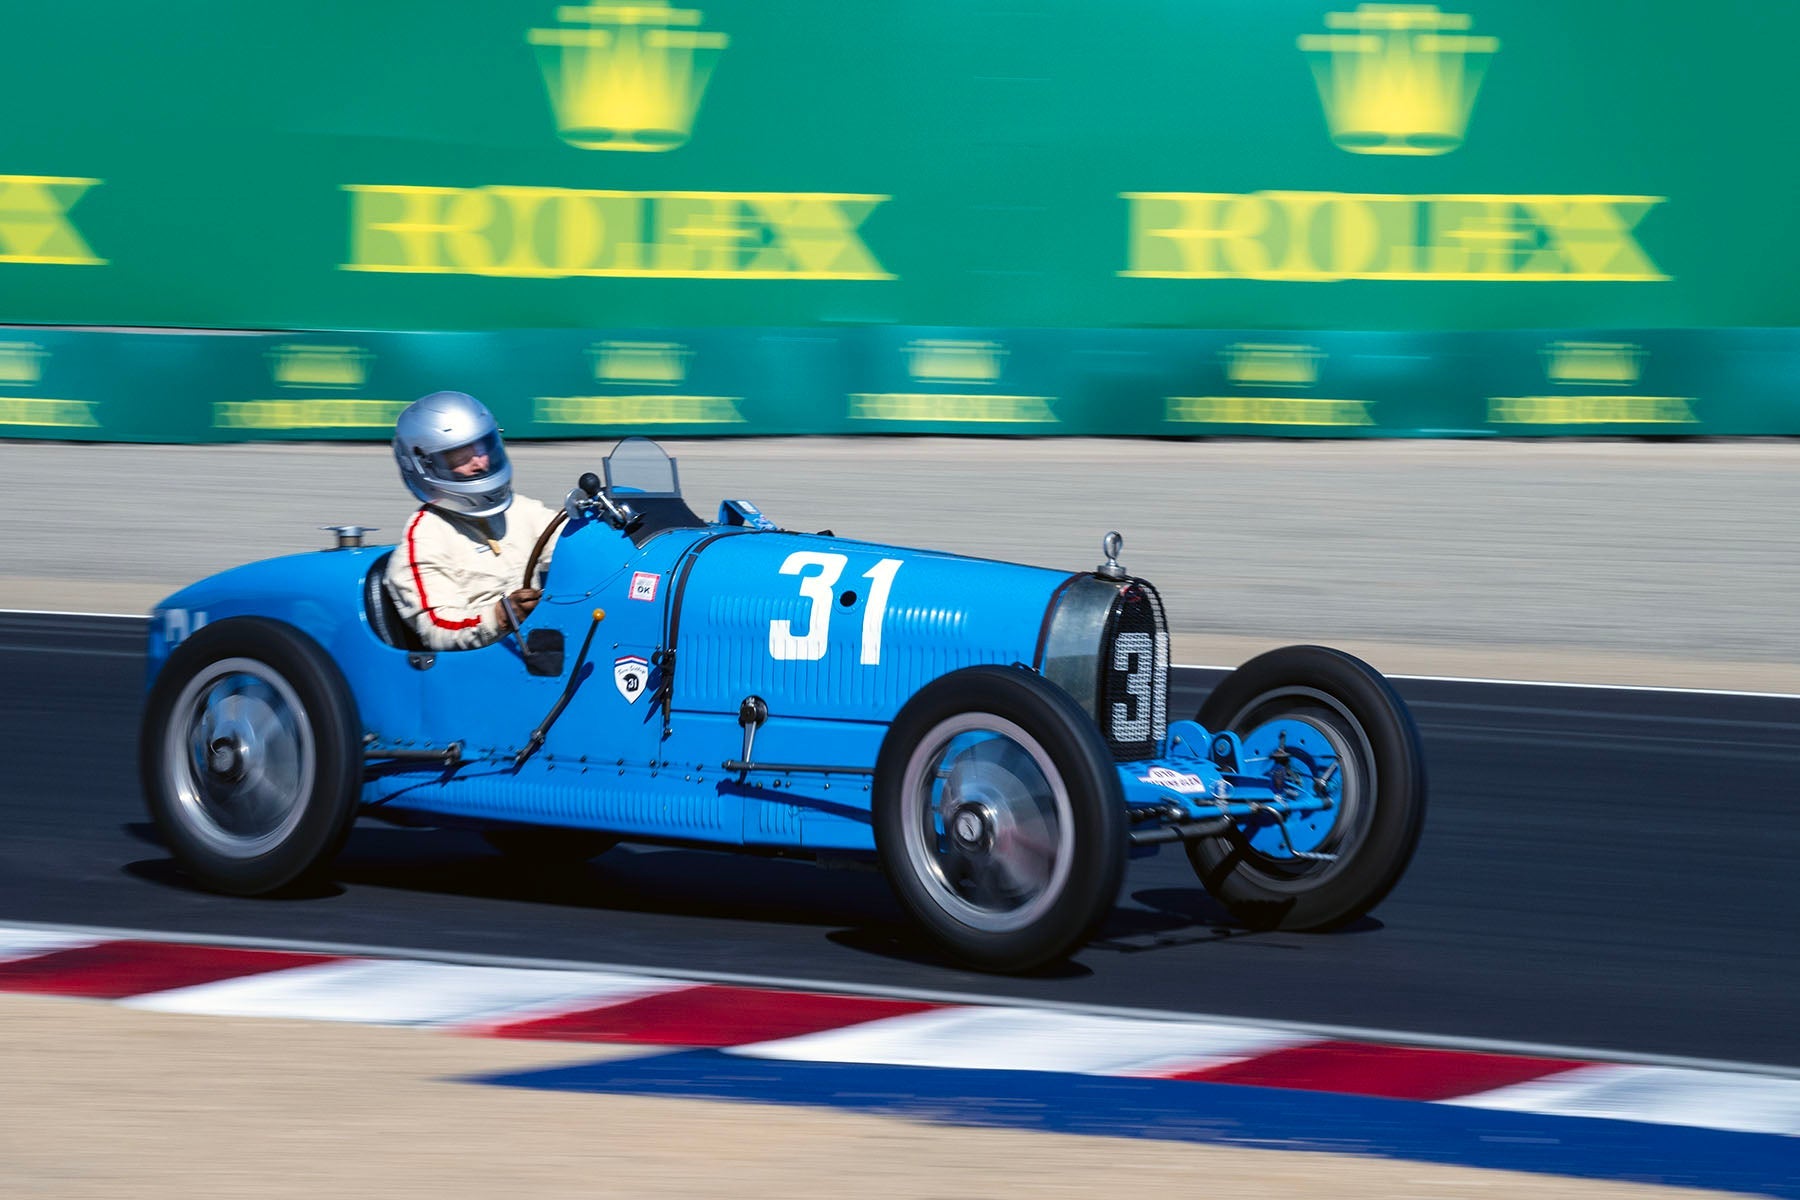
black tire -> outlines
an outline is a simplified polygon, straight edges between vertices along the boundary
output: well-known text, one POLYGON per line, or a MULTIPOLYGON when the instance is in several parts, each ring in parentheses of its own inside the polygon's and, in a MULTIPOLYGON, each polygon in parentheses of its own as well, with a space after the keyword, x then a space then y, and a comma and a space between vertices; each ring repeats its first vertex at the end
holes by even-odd
POLYGON ((513 826, 484 829, 481 836, 490 846, 510 861, 522 866, 533 866, 551 869, 576 867, 612 849, 621 839, 613 835, 591 830, 543 827, 513 826))
POLYGON ((1307 862, 1259 853, 1239 831, 1190 843, 1187 851, 1202 884, 1240 920, 1253 928, 1322 931, 1340 927, 1367 913, 1393 888, 1411 859, 1422 830, 1426 808, 1426 774, 1415 725, 1403 701, 1376 670, 1350 654, 1319 646, 1291 646, 1259 655, 1231 673, 1203 703, 1195 720, 1211 731, 1231 730, 1242 735, 1271 720, 1287 716, 1315 726, 1326 740, 1350 750, 1341 777, 1341 807, 1335 824, 1317 850, 1338 853, 1335 863, 1307 862))
POLYGON ((966 963, 989 971, 1023 971, 1061 958, 1089 939, 1116 903, 1127 856, 1126 816, 1116 766, 1092 720, 1063 689, 1019 667, 977 666, 949 673, 921 689, 896 715, 878 757, 872 800, 875 839, 883 871, 904 907, 941 948, 966 963))
POLYGON ((357 815, 363 767, 360 723, 353 695, 332 658, 308 636, 281 621, 247 617, 222 620, 201 628, 172 652, 149 693, 139 738, 140 779, 152 819, 180 867, 206 888, 241 896, 269 893, 323 869, 341 848, 357 815))

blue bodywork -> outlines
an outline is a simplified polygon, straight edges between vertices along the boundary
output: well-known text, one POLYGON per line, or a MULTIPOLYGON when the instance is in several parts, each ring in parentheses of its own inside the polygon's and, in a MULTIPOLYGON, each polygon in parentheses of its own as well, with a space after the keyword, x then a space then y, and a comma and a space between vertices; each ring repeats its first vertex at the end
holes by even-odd
MULTIPOLYGON (((537 753, 518 764, 529 737, 564 692, 569 674, 533 675, 512 636, 482 649, 425 655, 384 642, 365 608, 366 580, 390 552, 384 547, 321 551, 244 565, 182 589, 157 607, 148 639, 152 680, 176 643, 206 623, 247 615, 281 620, 311 636, 337 662, 355 698, 367 745, 364 811, 421 824, 527 824, 604 830, 624 837, 817 854, 872 852, 871 777, 888 725, 925 683, 976 663, 1043 668, 1050 617, 1073 583, 1093 576, 776 529, 751 505, 727 501, 719 523, 681 523, 635 540, 602 520, 578 517, 564 525, 533 628, 561 631, 570 668, 592 627, 591 650, 567 705, 537 753), (739 703, 761 696, 770 714, 753 739, 755 770, 725 769, 746 750, 739 703), (417 753, 459 744, 455 765, 420 761, 417 753)), ((1249 746, 1178 719, 1169 723, 1147 757, 1117 763, 1138 854, 1196 833, 1192 823, 1230 817, 1269 853, 1308 849, 1330 827, 1331 789, 1284 786, 1284 766, 1270 767, 1282 722, 1251 732, 1249 746)), ((1301 767, 1321 772, 1296 748, 1301 767)))

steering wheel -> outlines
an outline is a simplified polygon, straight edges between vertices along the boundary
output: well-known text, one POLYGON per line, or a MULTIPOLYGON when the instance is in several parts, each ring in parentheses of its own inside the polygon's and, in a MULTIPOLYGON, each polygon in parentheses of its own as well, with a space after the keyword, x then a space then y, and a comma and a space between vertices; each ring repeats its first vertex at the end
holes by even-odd
POLYGON ((541 556, 549 540, 567 519, 567 511, 558 511, 539 536, 530 554, 521 585, 524 589, 537 586, 534 582, 541 556))
MULTIPOLYGON (((550 538, 568 518, 568 507, 563 508, 557 512, 538 538, 528 559, 521 586, 525 588, 533 587, 540 558, 550 538)), ((601 489, 601 482, 598 476, 591 472, 585 472, 578 479, 577 488, 591 499, 598 496, 601 489)))

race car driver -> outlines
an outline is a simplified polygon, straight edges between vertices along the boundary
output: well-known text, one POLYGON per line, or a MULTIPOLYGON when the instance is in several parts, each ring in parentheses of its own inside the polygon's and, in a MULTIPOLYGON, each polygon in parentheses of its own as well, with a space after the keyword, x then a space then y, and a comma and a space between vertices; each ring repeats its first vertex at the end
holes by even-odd
POLYGON ((511 490, 512 471, 495 418, 481 402, 461 392, 442 391, 423 397, 407 407, 397 418, 393 449, 404 484, 423 504, 410 521, 388 564, 386 582, 397 608, 430 650, 471 649, 486 645, 515 630, 539 603, 541 582, 554 550, 553 542, 545 546, 534 580, 522 579, 533 547, 555 514, 546 505, 511 490))

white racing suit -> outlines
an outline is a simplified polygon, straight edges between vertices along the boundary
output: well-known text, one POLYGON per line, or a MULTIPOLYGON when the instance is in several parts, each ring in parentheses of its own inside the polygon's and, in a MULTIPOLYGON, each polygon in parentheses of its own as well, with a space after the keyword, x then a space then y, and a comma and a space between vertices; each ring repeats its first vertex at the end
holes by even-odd
MULTIPOLYGON (((495 608, 501 598, 526 585, 522 577, 535 542, 554 516, 553 510, 533 499, 517 494, 504 513, 486 519, 451 517, 427 505, 409 520, 403 537, 389 559, 385 581, 401 615, 431 650, 475 649, 495 641, 509 631, 496 620, 495 608)), ((554 537, 545 546, 532 587, 538 587, 556 546, 554 537)))

